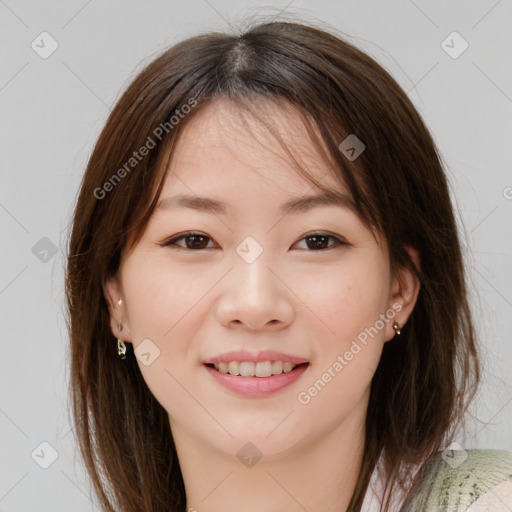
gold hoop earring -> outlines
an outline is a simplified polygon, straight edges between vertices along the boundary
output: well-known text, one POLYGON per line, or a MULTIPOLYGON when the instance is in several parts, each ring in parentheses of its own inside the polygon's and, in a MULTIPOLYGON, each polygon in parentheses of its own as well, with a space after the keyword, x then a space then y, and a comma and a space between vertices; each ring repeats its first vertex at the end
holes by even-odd
POLYGON ((395 322, 393 325, 393 329, 394 329, 396 334, 399 335, 401 334, 401 329, 398 323, 395 322))
MULTIPOLYGON (((126 346, 124 342, 121 338, 117 338, 117 348, 119 357, 123 360, 127 359, 126 358, 126 346)), ((121 333, 122 329, 122 323, 118 322, 118 328, 119 334, 121 333)))

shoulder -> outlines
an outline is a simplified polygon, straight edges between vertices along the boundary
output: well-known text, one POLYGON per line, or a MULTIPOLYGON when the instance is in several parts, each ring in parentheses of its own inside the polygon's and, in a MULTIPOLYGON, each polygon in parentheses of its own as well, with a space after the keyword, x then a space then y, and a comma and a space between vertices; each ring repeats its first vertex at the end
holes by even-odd
POLYGON ((497 450, 446 450, 428 459, 419 470, 416 480, 400 512, 424 512, 428 511, 437 512, 447 511, 452 512, 474 512, 488 510, 492 510, 496 512, 512 510, 512 452, 497 450), (503 505, 491 505, 499 502, 503 505))

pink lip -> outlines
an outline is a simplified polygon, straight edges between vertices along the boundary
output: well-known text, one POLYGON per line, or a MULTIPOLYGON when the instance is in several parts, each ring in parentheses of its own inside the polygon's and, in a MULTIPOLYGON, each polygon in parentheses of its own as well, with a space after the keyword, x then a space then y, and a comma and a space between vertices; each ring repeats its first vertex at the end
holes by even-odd
POLYGON ((308 362, 306 359, 300 358, 279 352, 271 350, 262 351, 256 354, 252 354, 245 350, 241 350, 237 351, 231 351, 203 361, 203 364, 218 364, 221 362, 229 362, 233 361, 244 362, 251 362, 258 363, 256 362, 277 361, 290 362, 297 365, 308 362))
MULTIPOLYGON (((305 364, 289 372, 267 377, 251 377, 235 376, 222 373, 209 366, 204 366, 214 379, 227 389, 237 394, 248 397, 265 397, 277 392, 290 385, 302 376, 310 364, 305 364)), ((241 360, 247 361, 246 358, 241 360)))

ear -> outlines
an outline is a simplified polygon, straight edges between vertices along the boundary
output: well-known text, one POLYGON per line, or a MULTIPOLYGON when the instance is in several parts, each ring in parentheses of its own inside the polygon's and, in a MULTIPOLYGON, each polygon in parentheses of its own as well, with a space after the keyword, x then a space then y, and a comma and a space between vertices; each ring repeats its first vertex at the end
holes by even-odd
POLYGON ((126 314, 126 309, 120 284, 117 276, 113 277, 109 277, 106 282, 104 288, 104 293, 108 306, 110 318, 110 324, 112 333, 116 338, 120 338, 124 341, 132 342, 132 338, 126 314), (120 325, 122 327, 121 332, 119 329, 120 325))
MULTIPOLYGON (((403 328, 413 311, 416 303, 420 288, 420 282, 413 270, 405 267, 400 267, 396 272, 396 274, 392 281, 392 293, 390 298, 389 309, 396 312, 394 318, 389 321, 386 327, 386 341, 393 339, 396 334, 393 325, 396 321, 400 328, 403 328)), ((420 269, 420 257, 418 251, 407 245, 406 249, 419 272, 420 269)))

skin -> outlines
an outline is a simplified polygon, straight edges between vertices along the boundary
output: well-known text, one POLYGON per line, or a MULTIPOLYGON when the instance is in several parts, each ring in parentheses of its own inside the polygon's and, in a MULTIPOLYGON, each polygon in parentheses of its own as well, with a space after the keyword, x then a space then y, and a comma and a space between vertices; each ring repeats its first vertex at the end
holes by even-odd
MULTIPOLYGON (((119 337, 118 322, 123 322, 122 338, 136 347, 148 337, 161 354, 147 367, 137 358, 144 380, 169 417, 187 493, 187 507, 200 512, 346 511, 361 463, 369 389, 384 343, 394 338, 393 321, 403 327, 414 307, 420 286, 413 274, 404 269, 392 277, 386 241, 377 239, 350 209, 331 205, 284 216, 278 211, 281 203, 316 191, 298 174, 277 142, 251 117, 245 126, 228 100, 218 100, 205 107, 185 128, 170 165, 161 198, 180 193, 212 197, 229 203, 232 211, 228 216, 182 208, 156 210, 142 238, 131 252, 123 254, 118 275, 106 284, 113 334, 119 337), (271 348, 309 360, 309 367, 300 379, 280 392, 262 399, 238 396, 220 387, 201 363, 206 359, 237 348, 254 352, 271 348), (394 307, 400 310, 307 405, 299 402, 297 397, 325 373, 365 328, 375 325, 380 316, 394 307), (236 253, 236 247, 249 235, 261 245, 263 253, 250 265, 236 253), (163 242, 186 231, 195 231, 207 236, 201 249, 186 249, 187 238, 177 241, 178 246, 162 247, 163 242), (328 249, 317 249, 303 237, 317 230, 339 237, 346 245, 337 245, 335 239, 327 239, 328 249), (254 466, 246 467, 236 454, 249 441, 264 455, 254 466)), ((322 162, 293 112, 274 109, 271 120, 311 173, 333 188, 340 187, 322 162)))

